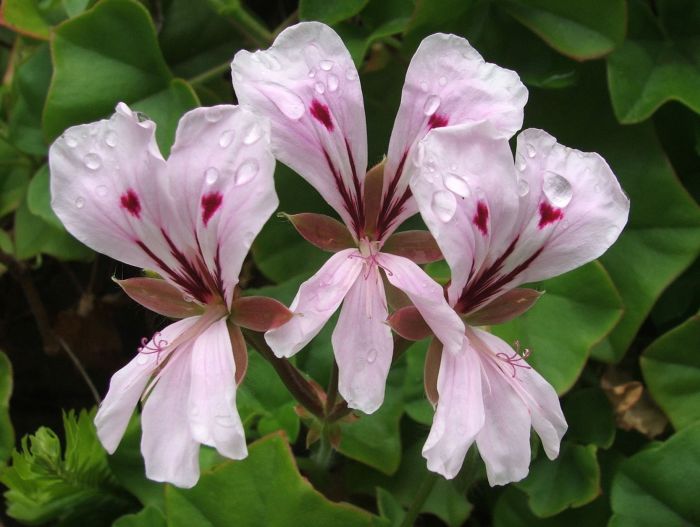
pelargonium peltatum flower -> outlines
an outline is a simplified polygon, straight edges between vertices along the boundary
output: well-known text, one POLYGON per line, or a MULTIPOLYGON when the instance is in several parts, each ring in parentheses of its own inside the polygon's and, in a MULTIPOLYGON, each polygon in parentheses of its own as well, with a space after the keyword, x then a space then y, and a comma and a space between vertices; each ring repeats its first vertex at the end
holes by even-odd
POLYGON ((224 456, 238 460, 248 455, 243 428, 235 405, 236 380, 240 380, 247 364, 245 341, 234 322, 245 315, 247 298, 237 299, 238 273, 254 238, 278 204, 273 182, 274 161, 269 146, 269 125, 243 107, 225 106, 195 109, 182 116, 168 161, 162 158, 155 140, 155 125, 120 103, 111 119, 69 128, 52 146, 49 154, 52 202, 56 214, 75 237, 98 252, 134 266, 154 270, 163 277, 126 279, 120 284, 130 296, 156 312, 180 319, 144 341, 136 357, 112 377, 109 391, 95 418, 99 439, 110 454, 117 448, 139 398, 147 397, 143 407, 141 448, 149 478, 189 488, 199 477, 199 444, 214 446, 224 456))
POLYGON ((308 232, 317 229, 329 242, 318 246, 338 252, 311 278, 303 283, 290 308, 298 315, 284 325, 265 334, 266 340, 277 355, 287 357, 296 353, 316 335, 342 302, 343 306, 331 340, 339 370, 339 391, 350 407, 371 413, 383 402, 385 382, 392 359, 393 342, 390 329, 385 323, 388 313, 382 273, 391 285, 405 292, 450 354, 461 351, 464 333, 457 315, 447 305, 441 287, 423 272, 415 263, 425 263, 428 243, 416 233, 391 235, 398 226, 417 209, 408 186, 407 163, 418 141, 432 129, 478 120, 489 120, 500 137, 507 139, 521 127, 527 92, 515 73, 485 62, 466 40, 452 35, 437 34, 424 39, 410 63, 385 163, 367 173, 367 139, 363 99, 357 70, 343 42, 333 30, 324 24, 309 21, 284 30, 268 50, 255 52, 239 51, 232 64, 233 83, 238 99, 271 120, 273 151, 277 157, 307 180, 339 214, 348 230, 317 217, 307 219, 314 225, 297 226, 307 239, 314 239, 308 232))
POLYGON ((475 441, 485 464, 490 485, 502 485, 526 477, 530 461, 530 427, 535 429, 550 460, 558 456, 560 441, 567 427, 555 389, 526 363, 527 353, 521 355, 496 336, 471 325, 502 321, 523 310, 517 303, 533 304, 532 290, 514 289, 520 284, 548 279, 580 266, 600 256, 616 240, 627 220, 630 205, 613 173, 601 156, 564 147, 544 131, 529 128, 518 135, 515 161, 508 144, 491 124, 484 121, 431 131, 422 142, 410 167, 411 187, 421 213, 451 269, 451 281, 447 289, 448 301, 467 323, 464 347, 456 354, 450 349, 442 352, 437 379, 426 379, 427 392, 437 405, 432 427, 423 451, 430 469, 452 479, 459 471, 469 446, 475 441))

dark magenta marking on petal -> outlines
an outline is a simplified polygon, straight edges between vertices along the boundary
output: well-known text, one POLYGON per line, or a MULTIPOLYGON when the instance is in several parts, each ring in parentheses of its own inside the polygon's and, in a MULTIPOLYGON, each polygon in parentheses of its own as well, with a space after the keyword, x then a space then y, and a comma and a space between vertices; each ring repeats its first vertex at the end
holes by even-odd
POLYGON ((448 125, 450 119, 444 114, 435 113, 430 116, 428 123, 429 128, 433 129, 436 128, 440 128, 448 125))
POLYGON ((562 210, 553 206, 546 202, 542 202, 539 207, 540 219, 538 226, 541 229, 547 225, 563 219, 563 214, 562 210))
POLYGON ((140 201, 136 192, 132 189, 126 189, 128 190, 121 195, 120 200, 121 207, 128 211, 132 215, 138 219, 140 219, 141 206, 140 201))
POLYGON ((325 126, 328 131, 332 132, 334 128, 330 113, 329 108, 316 99, 313 99, 311 104, 310 111, 313 117, 315 118, 325 126))
POLYGON ((489 216, 489 211, 487 206, 484 201, 479 201, 477 204, 477 209, 473 218, 473 222, 475 225, 481 232, 485 237, 488 233, 488 229, 487 224, 489 216))
POLYGON ((202 218, 205 228, 213 215, 219 208, 223 200, 223 195, 219 192, 211 192, 211 193, 203 195, 201 199, 202 213, 202 218))
POLYGON ((412 195, 410 188, 407 187, 403 194, 395 201, 393 201, 395 196, 398 184, 401 178, 408 153, 407 149, 403 154, 396 171, 388 187, 381 206, 377 225, 378 239, 381 239, 384 235, 391 227, 403 210, 406 203, 412 195))

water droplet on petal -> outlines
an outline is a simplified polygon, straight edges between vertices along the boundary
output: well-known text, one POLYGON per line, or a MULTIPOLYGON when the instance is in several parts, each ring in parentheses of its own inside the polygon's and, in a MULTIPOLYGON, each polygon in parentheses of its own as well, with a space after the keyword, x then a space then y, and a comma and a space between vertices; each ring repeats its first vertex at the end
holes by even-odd
POLYGON ((316 71, 315 69, 311 69, 308 74, 308 75, 310 78, 314 78, 316 75, 316 71))
POLYGON ((332 68, 334 64, 332 61, 328 60, 321 60, 319 64, 320 68, 325 71, 330 71, 332 68))
POLYGON ((339 85, 339 81, 337 77, 333 74, 329 74, 327 80, 328 88, 330 92, 334 92, 338 89, 339 85))
POLYGON ((358 78, 358 74, 355 68, 353 67, 348 67, 345 72, 345 76, 347 80, 354 80, 358 78))
POLYGON ((236 185, 242 185, 247 183, 253 179, 257 174, 259 170, 259 164, 257 160, 251 158, 243 162, 236 171, 235 180, 236 185))
POLYGON ((445 86, 447 84, 447 80, 446 77, 442 76, 439 78, 439 82, 440 86, 445 86))
POLYGON ((227 130, 222 132, 219 138, 219 144, 222 148, 226 148, 232 144, 234 138, 234 134, 235 134, 234 130, 227 130))
POLYGON ((223 114, 222 110, 218 107, 210 107, 205 112, 205 116, 206 120, 212 123, 218 122, 221 118, 223 114))
POLYGON ((522 197, 526 196, 529 192, 529 184, 527 180, 523 178, 518 178, 517 183, 517 191, 519 196, 522 197))
POLYGON ((555 206, 561 208, 566 207, 572 199, 573 191, 570 182, 565 178, 558 174, 552 172, 548 172, 543 184, 543 191, 548 200, 555 206))
POLYGON ((528 157, 533 159, 536 155, 536 150, 534 146, 529 143, 525 145, 526 152, 528 157))
POLYGON ((145 365, 149 362, 149 358, 147 354, 143 353, 138 353, 136 360, 137 364, 141 365, 145 365))
POLYGON ((104 185, 100 185, 96 187, 95 191, 98 196, 103 197, 107 195, 108 191, 108 187, 104 185))
POLYGON ((378 354, 376 349, 372 348, 370 348, 366 356, 367 363, 372 364, 376 361, 377 357, 378 354))
POLYGON ((601 192, 601 188, 599 184, 595 184, 594 187, 594 191, 595 193, 599 193, 601 192))
POLYGON ((215 421, 217 425, 226 428, 232 428, 236 426, 236 422, 231 414, 221 414, 215 416, 215 421))
POLYGON ((431 116, 436 112, 439 107, 441 102, 440 98, 436 95, 432 95, 427 98, 423 108, 425 116, 431 116))
POLYGON ((432 210, 441 221, 446 222, 450 221, 453 217, 456 211, 457 206, 456 199, 453 193, 441 190, 434 193, 432 199, 432 210))
POLYGON ((287 118, 294 120, 300 119, 306 111, 304 103, 300 97, 290 90, 280 85, 271 83, 262 86, 264 93, 287 118))
POLYGON ((413 162, 415 166, 420 168, 423 164, 425 156, 425 147, 424 143, 420 142, 417 147, 413 156, 413 162))
POLYGON ((115 147, 117 143, 117 136, 115 132, 111 130, 105 134, 105 143, 110 147, 115 147))
POLYGON ((205 170, 205 180, 208 185, 212 185, 217 182, 219 175, 219 171, 214 167, 210 167, 205 170))
POLYGON ((468 184, 464 178, 456 174, 452 173, 447 173, 443 175, 443 182, 446 188, 452 192, 456 194, 462 198, 466 198, 470 196, 471 192, 470 188, 468 184))
POLYGON ((251 145, 257 142, 261 138, 263 134, 263 130, 261 126, 254 122, 243 139, 243 143, 246 145, 251 145))
POLYGON ((149 121, 149 118, 145 113, 137 111, 136 110, 135 115, 136 117, 138 122, 141 123, 148 121, 149 121))
POLYGON ((184 294, 183 295, 183 299, 184 301, 189 303, 194 301, 194 300, 193 296, 187 293, 186 293, 184 294))
POLYGON ((317 93, 322 94, 325 92, 325 85, 321 82, 317 82, 314 84, 314 88, 317 93))
POLYGON ((429 86, 427 82, 423 81, 420 85, 421 89, 423 92, 427 92, 429 88, 429 86))
POLYGON ((85 199, 82 197, 77 197, 74 203, 76 208, 81 209, 85 206, 85 199))
POLYGON ((102 163, 100 156, 94 153, 88 153, 84 158, 84 163, 87 168, 91 170, 97 170, 101 167, 102 163))
POLYGON ((65 138, 65 142, 67 146, 71 148, 75 148, 78 144, 78 141, 71 135, 66 135, 65 138))
POLYGON ((523 156, 519 154, 516 157, 516 168, 520 171, 524 171, 527 166, 527 164, 523 156))

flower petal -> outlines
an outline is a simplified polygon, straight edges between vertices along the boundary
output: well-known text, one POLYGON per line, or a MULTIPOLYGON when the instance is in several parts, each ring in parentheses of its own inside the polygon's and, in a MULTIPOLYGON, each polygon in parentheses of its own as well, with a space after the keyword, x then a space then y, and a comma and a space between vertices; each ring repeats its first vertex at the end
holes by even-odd
POLYGON ((400 106, 393 129, 384 176, 383 231, 390 230, 416 211, 415 206, 407 197, 402 207, 397 207, 406 194, 410 178, 404 173, 414 145, 432 129, 477 121, 487 121, 492 124, 499 138, 509 138, 521 127, 523 120, 523 108, 527 99, 527 90, 516 73, 484 61, 477 51, 464 39, 455 35, 435 34, 424 39, 411 61, 407 73, 400 106))
POLYGON ((197 338, 193 345, 191 355, 191 385, 188 404, 189 420, 192 436, 198 442, 215 447, 220 454, 232 459, 243 459, 248 455, 243 427, 235 404, 236 394, 235 372, 236 368, 231 344, 225 318, 213 324, 197 338))
POLYGON ((317 334, 339 306, 359 275, 363 264, 356 249, 346 249, 335 254, 323 265, 316 274, 302 284, 289 309, 296 314, 290 321, 277 328, 265 333, 265 340, 278 357, 290 357, 303 348, 317 334))
POLYGON ((451 282, 447 293, 451 306, 455 304, 470 277, 477 277, 480 267, 493 265, 502 247, 511 242, 518 211, 517 181, 511 152, 508 144, 489 123, 473 123, 433 130, 422 142, 409 172, 412 176, 411 187, 423 218, 435 239, 451 269, 451 282))
POLYGON ((178 350, 178 354, 167 364, 144 406, 142 414, 142 431, 141 450, 145 461, 146 475, 151 480, 171 483, 179 487, 189 488, 195 485, 199 477, 199 442, 192 437, 189 424, 187 410, 191 383, 190 364, 191 343, 178 350))
POLYGON ((174 323, 157 333, 137 356, 112 376, 108 393, 102 402, 95 418, 95 423, 98 437, 105 448, 110 454, 114 452, 120 442, 135 408, 149 380, 158 366, 173 350, 166 348, 163 353, 151 352, 161 347, 162 342, 169 343, 173 342, 196 323, 198 317, 192 317, 174 323))
POLYGON ((169 262, 167 246, 160 233, 160 227, 171 221, 169 197, 165 175, 165 162, 159 152, 155 139, 155 123, 141 120, 125 103, 120 103, 111 119, 70 128, 52 144, 49 153, 51 180, 52 207, 69 232, 86 245, 117 260, 139 267, 162 270, 158 262, 144 250, 143 245, 169 262))
POLYGON ((187 255, 194 254, 200 255, 211 276, 222 282, 227 303, 230 303, 243 261, 255 237, 278 205, 273 178, 275 163, 269 144, 269 123, 245 108, 227 105, 205 108, 197 108, 185 114, 180 121, 167 166, 170 188, 174 202, 177 225, 165 226, 179 249, 187 255))
POLYGON ((276 157, 297 172, 319 191, 324 198, 341 216, 354 233, 358 233, 364 223, 362 211, 362 185, 367 164, 367 145, 363 98, 356 69, 344 43, 331 28, 318 22, 302 22, 283 31, 268 50, 255 52, 239 51, 232 62, 233 85, 239 101, 252 107, 272 122, 272 143, 276 157))
MULTIPOLYGON (((524 359, 517 362, 521 367, 515 366, 510 369, 508 365, 501 366, 506 369, 506 375, 502 375, 527 407, 531 416, 533 427, 540 437, 548 458, 553 459, 558 456, 561 440, 567 429, 567 424, 563 414, 557 393, 549 383, 531 367, 525 367, 524 359)), ((489 350, 493 361, 497 362, 497 358, 508 357, 516 358, 513 351, 506 342, 487 332, 474 328, 473 331, 476 336, 489 350)))
POLYGON ((464 338, 464 327, 463 323, 455 311, 450 307, 445 299, 442 287, 432 279, 416 264, 404 257, 383 253, 377 255, 377 262, 385 268, 388 281, 393 285, 407 294, 437 338, 442 342, 444 349, 451 353, 459 353, 462 349, 464 338))
POLYGON ((520 177, 529 190, 520 200, 520 209, 518 221, 519 243, 504 269, 513 268, 538 253, 514 283, 534 282, 550 278, 578 267, 602 255, 616 240, 627 221, 630 204, 609 166, 602 157, 595 153, 586 153, 560 145, 555 138, 541 130, 527 129, 518 136, 516 159, 520 177))
POLYGON ((466 453, 484 424, 485 416, 482 396, 481 367, 476 351, 470 348, 466 340, 462 352, 457 354, 442 353, 437 385, 439 397, 430 432, 422 451, 427 461, 428 469, 441 474, 448 479, 454 478, 462 466, 466 453))
POLYGON ((332 336, 332 343, 339 370, 339 392, 347 402, 349 407, 357 409, 369 414, 377 410, 383 402, 386 380, 393 356, 393 341, 390 327, 385 323, 388 313, 383 283, 377 267, 373 265, 368 268, 367 274, 358 277, 345 298, 336 327, 332 336))

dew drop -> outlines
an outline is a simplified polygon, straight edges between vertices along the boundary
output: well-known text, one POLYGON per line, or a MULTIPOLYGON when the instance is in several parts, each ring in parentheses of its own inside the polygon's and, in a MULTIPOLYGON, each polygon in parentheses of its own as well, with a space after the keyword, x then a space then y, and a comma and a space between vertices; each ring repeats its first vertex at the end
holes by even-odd
POLYGON ((250 128, 246 134, 243 139, 243 143, 246 145, 251 145, 255 143, 262 137, 263 133, 262 127, 258 123, 254 123, 250 128))
POLYGON ((218 122, 222 117, 223 113, 220 107, 210 107, 205 112, 205 119, 212 123, 218 122))
POLYGON ((595 193, 599 193, 601 192, 601 188, 599 184, 595 184, 594 187, 594 191, 595 193))
POLYGON ((149 358, 147 354, 143 353, 138 353, 136 360, 136 362, 140 365, 144 365, 148 363, 149 362, 149 358))
POLYGON ((65 138, 65 142, 67 146, 71 148, 75 148, 78 144, 78 141, 71 135, 66 135, 65 138))
POLYGON ((76 208, 81 209, 85 206, 85 199, 82 197, 77 197, 74 203, 76 208))
POLYGON ((420 142, 415 150, 415 152, 412 157, 413 157, 413 163, 416 167, 420 168, 423 164, 425 156, 425 146, 423 142, 420 142))
POLYGON ((328 88, 330 92, 334 92, 338 89, 339 85, 339 79, 334 75, 333 74, 329 74, 327 80, 328 88))
POLYGON ((259 165, 257 160, 251 158, 243 162, 236 171, 235 180, 236 185, 242 185, 247 183, 253 179, 257 174, 259 170, 259 165))
POLYGON ((376 349, 371 347, 367 353, 366 358, 367 363, 372 364, 376 361, 377 357, 378 354, 376 349))
POLYGON ((95 191, 97 195, 101 197, 105 197, 106 196, 108 192, 108 188, 104 185, 100 185, 96 187, 95 191))
POLYGON ((526 169, 527 165, 525 159, 522 155, 518 154, 516 157, 516 167, 519 171, 523 171, 526 169))
POLYGON ((205 180, 208 185, 212 185, 217 182, 219 175, 219 171, 214 167, 210 167, 205 170, 205 180))
POLYGON ((91 170, 97 170, 101 167, 102 163, 101 159, 98 154, 92 153, 88 153, 84 158, 84 163, 87 168, 91 170))
POLYGON ((288 119, 299 120, 306 112, 304 103, 300 97, 290 90, 278 84, 269 83, 262 86, 262 91, 288 119))
POLYGON ((236 422, 232 415, 228 414, 221 414, 215 416, 215 422, 220 426, 224 428, 232 428, 236 426, 236 422))
POLYGON ((353 67, 348 67, 345 72, 345 76, 347 80, 355 80, 358 78, 358 74, 355 68, 353 67))
POLYGON ((308 75, 310 78, 314 78, 316 75, 316 71, 315 69, 311 69, 308 74, 308 75))
POLYGON ((226 148, 232 144, 234 137, 234 130, 227 130, 222 132, 219 138, 219 144, 221 148, 226 148))
POLYGON ((117 136, 115 132, 111 130, 106 133, 105 138, 105 143, 110 147, 115 147, 117 143, 117 136))
POLYGON ((427 92, 429 87, 427 82, 423 81, 420 85, 423 92, 427 92))
POLYGON ((317 93, 322 94, 325 92, 325 85, 321 82, 317 82, 314 84, 314 88, 317 93))
POLYGON ((434 193, 432 199, 432 210, 441 221, 446 222, 450 221, 453 217, 456 211, 457 204, 454 194, 447 191, 441 190, 434 193))
POLYGON ((447 84, 447 80, 446 77, 442 76, 439 78, 439 82, 440 86, 445 86, 447 84))
POLYGON ((526 144, 525 147, 527 155, 530 158, 534 158, 536 155, 536 150, 534 146, 530 144, 526 144))
POLYGON ((517 191, 519 196, 522 197, 526 196, 529 192, 529 184, 527 180, 523 178, 518 178, 517 185, 517 191))
POLYGON ((145 113, 137 111, 136 110, 135 115, 136 117, 138 122, 141 123, 145 122, 150 120, 148 116, 145 113))
POLYGON ((328 60, 321 60, 319 64, 320 68, 325 71, 330 71, 332 68, 334 64, 332 61, 328 60))
POLYGON ((430 116, 436 112, 439 107, 441 102, 440 98, 436 95, 431 95, 426 99, 423 110, 425 115, 430 116))
POLYGON ((183 300, 186 302, 190 303, 194 301, 194 300, 193 296, 187 293, 186 293, 184 294, 183 295, 183 300))
POLYGON ((573 191, 570 182, 565 178, 558 174, 552 172, 548 172, 543 185, 543 191, 548 200, 555 206, 561 208, 566 207, 572 199, 573 191))
POLYGON ((470 188, 468 184, 464 178, 456 174, 452 173, 446 173, 443 177, 443 182, 446 188, 452 192, 456 194, 462 198, 466 198, 470 196, 471 192, 470 188))

